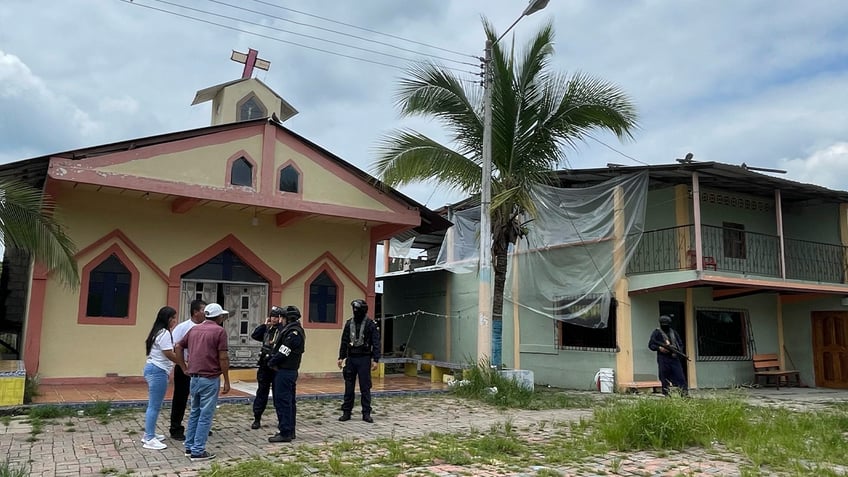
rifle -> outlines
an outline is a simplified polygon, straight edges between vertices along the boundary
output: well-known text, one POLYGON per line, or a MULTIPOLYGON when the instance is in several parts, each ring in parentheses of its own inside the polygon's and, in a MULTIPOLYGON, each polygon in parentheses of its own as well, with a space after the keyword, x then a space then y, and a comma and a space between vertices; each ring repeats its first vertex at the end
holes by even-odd
POLYGON ((686 354, 681 351, 675 346, 670 343, 670 340, 667 339, 665 342, 660 342, 655 340, 654 342, 658 347, 662 347, 675 354, 686 359, 688 361, 692 361, 686 354))

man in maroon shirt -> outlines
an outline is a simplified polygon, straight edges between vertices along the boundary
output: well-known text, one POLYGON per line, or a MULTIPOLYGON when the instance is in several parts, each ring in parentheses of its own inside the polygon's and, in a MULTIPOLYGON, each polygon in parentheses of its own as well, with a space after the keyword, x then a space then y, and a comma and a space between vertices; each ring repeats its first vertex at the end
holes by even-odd
POLYGON ((228 393, 230 389, 228 348, 226 331, 222 326, 224 320, 228 317, 228 313, 218 303, 211 303, 204 308, 205 321, 191 328, 182 340, 175 344, 177 363, 191 378, 189 396, 191 404, 191 409, 185 434, 185 453, 193 461, 202 461, 212 459, 215 455, 206 451, 205 447, 217 404, 221 374, 224 378, 223 393, 228 393), (185 363, 183 350, 189 350, 190 361, 185 363))

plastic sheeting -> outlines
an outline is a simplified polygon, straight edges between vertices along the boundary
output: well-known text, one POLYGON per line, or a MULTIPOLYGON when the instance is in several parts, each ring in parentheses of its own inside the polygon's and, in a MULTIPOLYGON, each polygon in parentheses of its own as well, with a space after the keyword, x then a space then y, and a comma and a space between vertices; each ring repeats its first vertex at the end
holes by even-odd
MULTIPOLYGON (((532 195, 537 207, 537 217, 528 224, 528 235, 510 252, 505 297, 521 306, 551 318, 590 328, 606 328, 615 284, 624 274, 643 232, 649 177, 648 170, 635 174, 625 175, 591 187, 566 189, 539 185, 534 187, 532 195), (517 296, 513 296, 513 284, 517 284, 517 296), (512 280, 516 272, 519 280, 512 280)), ((454 273, 476 272, 479 259, 479 207, 455 213, 451 219, 455 225, 447 232, 436 263, 454 273)))
POLYGON ((408 258, 415 238, 412 237, 405 241, 400 241, 395 238, 390 239, 389 246, 389 257, 394 258, 408 258))

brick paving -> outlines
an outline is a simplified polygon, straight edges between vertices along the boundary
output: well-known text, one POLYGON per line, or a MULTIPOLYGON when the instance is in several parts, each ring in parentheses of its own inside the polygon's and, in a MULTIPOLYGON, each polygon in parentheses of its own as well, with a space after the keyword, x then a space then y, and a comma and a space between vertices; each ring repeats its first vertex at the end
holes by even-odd
MULTIPOLYGON (((143 410, 134 410, 126 413, 118 413, 103 424, 96 417, 80 416, 54 419, 43 426, 43 432, 32 438, 32 429, 25 416, 7 418, 0 426, 0 453, 7 455, 10 463, 28 465, 33 476, 117 475, 129 472, 134 476, 195 476, 212 462, 192 463, 183 454, 182 443, 166 439, 167 449, 160 451, 144 450, 139 441, 143 424, 143 410)), ((541 442, 556 432, 554 423, 574 422, 591 416, 591 409, 568 409, 537 411, 521 410, 504 411, 442 394, 386 398, 375 397, 374 425, 356 419, 343 423, 337 422, 339 399, 300 399, 298 403, 298 422, 296 446, 334 443, 353 438, 366 441, 378 438, 413 438, 433 432, 447 433, 484 432, 494 425, 509 423, 518 437, 529 442, 541 442)), ((696 476, 740 476, 739 458, 719 450, 689 449, 681 452, 631 452, 594 456, 582 462, 554 467, 529 467, 515 471, 507 471, 494 466, 459 466, 436 462, 429 465, 405 470, 402 476, 534 476, 546 469, 563 475, 696 476)), ((248 429, 253 417, 249 405, 233 403, 220 405, 213 427, 214 433, 209 439, 208 450, 219 454, 215 462, 242 460, 250 456, 283 455, 288 444, 269 444, 266 439, 274 432, 273 408, 268 409, 262 430, 254 431, 248 429)), ((750 398, 754 403, 804 409, 846 399, 847 393, 817 389, 777 391, 771 390, 752 390, 750 398)), ((159 421, 160 432, 167 427, 168 410, 164 408, 159 421)))

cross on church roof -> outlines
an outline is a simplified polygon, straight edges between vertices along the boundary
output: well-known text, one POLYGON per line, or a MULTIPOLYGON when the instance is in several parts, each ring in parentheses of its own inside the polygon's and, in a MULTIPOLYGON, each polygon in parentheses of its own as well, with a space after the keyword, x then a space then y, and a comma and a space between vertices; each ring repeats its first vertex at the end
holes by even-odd
POLYGON ((252 77, 254 67, 267 71, 270 69, 270 62, 264 59, 258 58, 258 51, 251 48, 247 54, 235 51, 235 50, 232 51, 231 60, 245 64, 242 75, 242 79, 244 79, 252 77))

